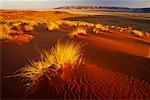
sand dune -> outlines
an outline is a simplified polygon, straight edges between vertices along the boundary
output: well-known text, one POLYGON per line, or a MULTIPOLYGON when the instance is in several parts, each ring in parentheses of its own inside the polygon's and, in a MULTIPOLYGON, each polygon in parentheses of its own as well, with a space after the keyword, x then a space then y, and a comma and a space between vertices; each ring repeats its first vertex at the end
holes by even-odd
MULTIPOLYGON (((138 41, 137 39, 138 42, 133 42, 132 40, 128 39, 128 41, 126 40, 122 40, 126 38, 126 37, 122 39, 122 36, 120 39, 114 39, 114 37, 110 36, 107 37, 107 36, 100 35, 99 37, 92 35, 88 35, 87 37, 81 36, 78 37, 81 38, 85 40, 88 40, 89 41, 98 47, 107 48, 121 52, 127 53, 130 54, 137 56, 146 57, 144 58, 149 58, 150 51, 149 50, 150 46, 146 43, 137 43, 141 40, 138 41)), ((119 36, 117 37, 119 38, 119 36)))
MULTIPOLYGON (((150 41, 148 36, 142 37, 134 37, 127 33, 122 33, 117 30, 102 31, 97 34, 91 32, 90 28, 82 24, 81 27, 88 29, 87 34, 84 29, 80 30, 86 33, 80 33, 74 34, 70 37, 70 33, 74 28, 79 27, 79 23, 76 22, 75 25, 70 24, 65 26, 61 25, 58 28, 54 27, 51 28, 51 23, 49 28, 47 29, 45 24, 40 25, 36 27, 31 31, 26 33, 32 35, 32 38, 28 39, 23 36, 18 40, 8 41, 1 41, 0 48, 1 46, 1 52, 2 62, 1 66, 2 76, 2 98, 5 99, 34 99, 32 98, 38 99, 40 98, 43 99, 98 99, 96 98, 103 99, 149 99, 150 97, 150 41), (27 60, 33 60, 37 61, 43 57, 38 50, 48 50, 53 47, 58 40, 66 41, 69 40, 75 40, 86 45, 82 49, 83 57, 85 57, 85 63, 73 67, 69 64, 65 64, 61 69, 62 73, 50 81, 45 77, 41 78, 42 82, 37 84, 40 84, 37 90, 30 94, 25 94, 25 88, 18 78, 4 78, 8 75, 20 68, 24 67, 29 61, 27 60)), ((63 12, 64 16, 60 16, 63 18, 68 15, 68 18, 76 17, 79 15, 73 16, 63 12)), ((51 12, 53 17, 62 13, 59 12, 51 12)), ((36 15, 37 11, 32 13, 36 15)), ((49 19, 49 13, 46 18, 49 19)), ((22 15, 17 17, 20 18, 22 15)), ((18 15, 22 12, 19 12, 18 15)), ((40 16, 40 14, 37 15, 40 16)))

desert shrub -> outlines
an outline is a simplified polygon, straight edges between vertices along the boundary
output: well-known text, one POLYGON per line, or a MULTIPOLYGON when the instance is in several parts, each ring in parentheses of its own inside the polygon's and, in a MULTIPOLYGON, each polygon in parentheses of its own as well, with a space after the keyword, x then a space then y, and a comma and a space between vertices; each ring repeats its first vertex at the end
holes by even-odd
POLYGON ((14 32, 15 31, 11 29, 12 27, 8 24, 3 24, 1 25, 0 26, 0 33, 7 34, 14 32))
POLYGON ((29 21, 24 19, 22 19, 20 20, 21 24, 29 24, 29 21))
POLYGON ((1 24, 0 27, 0 40, 9 40, 13 37, 9 36, 11 35, 9 34, 14 32, 14 30, 12 30, 10 25, 6 24, 1 24))
POLYGON ((77 26, 77 22, 73 21, 61 21, 62 23, 62 25, 71 26, 69 27, 76 26, 77 26))
POLYGON ((59 25, 55 24, 57 23, 52 22, 48 22, 47 25, 47 27, 49 31, 57 29, 59 29, 59 25))
POLYGON ((4 33, 0 33, 0 40, 3 40, 1 41, 6 40, 10 40, 12 37, 8 34, 4 33))
POLYGON ((66 42, 64 43, 58 42, 49 52, 45 52, 43 53, 44 55, 45 61, 49 61, 53 64, 57 66, 58 69, 62 67, 60 66, 65 66, 63 65, 68 64, 74 65, 78 64, 83 58, 81 51, 81 49, 84 45, 80 43, 78 43, 74 41, 68 41, 70 42, 66 42))
POLYGON ((31 31, 35 28, 33 26, 29 24, 30 25, 25 25, 24 27, 25 31, 31 31))
POLYGON ((87 33, 86 34, 86 30, 87 29, 78 27, 76 28, 69 33, 70 38, 71 37, 75 36, 79 34, 83 34, 86 35, 87 33))
POLYGON ((90 27, 94 27, 94 24, 86 22, 80 21, 78 21, 78 26, 90 27))
POLYGON ((19 27, 21 24, 21 22, 13 22, 13 24, 12 25, 16 27, 19 27))
POLYGON ((29 20, 29 25, 34 26, 38 26, 38 21, 34 20, 30 21, 29 20))
POLYGON ((90 23, 85 24, 88 26, 86 27, 94 27, 94 24, 90 23))
POLYGON ((39 61, 31 60, 29 64, 22 68, 21 68, 14 73, 14 74, 10 76, 6 76, 9 78, 10 77, 17 77, 21 78, 21 81, 24 82, 24 83, 26 87, 26 92, 33 91, 37 88, 39 83, 41 82, 43 76, 44 77, 45 77, 51 82, 53 78, 58 77, 56 76, 60 75, 60 71, 59 70, 64 68, 66 64, 71 64, 71 67, 73 67, 77 66, 82 63, 84 63, 83 57, 82 54, 81 49, 83 45, 74 41, 67 41, 69 42, 61 43, 63 42, 58 42, 52 49, 45 51, 44 49, 41 53, 41 59, 39 61))
POLYGON ((62 20, 58 20, 53 23, 57 24, 59 26, 64 24, 66 22, 62 20))
POLYGON ((132 34, 138 37, 142 38, 144 35, 144 33, 140 31, 136 30, 132 30, 132 34))
POLYGON ((128 28, 120 28, 120 30, 118 31, 122 32, 128 30, 128 28))
POLYGON ((93 31, 96 30, 97 32, 100 31, 108 31, 109 30, 109 26, 104 26, 100 24, 96 24, 93 30, 93 31))

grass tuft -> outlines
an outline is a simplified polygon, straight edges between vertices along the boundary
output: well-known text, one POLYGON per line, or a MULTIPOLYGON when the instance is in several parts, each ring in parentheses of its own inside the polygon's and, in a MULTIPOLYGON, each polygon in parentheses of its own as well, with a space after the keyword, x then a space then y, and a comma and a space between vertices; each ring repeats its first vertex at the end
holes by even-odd
POLYGON ((53 78, 58 77, 59 74, 60 76, 60 72, 59 70, 64 68, 66 64, 71 64, 71 67, 74 67, 79 65, 80 64, 84 63, 84 59, 82 54, 81 49, 84 46, 80 43, 73 41, 69 41, 67 42, 59 42, 53 47, 48 51, 43 50, 41 54, 41 59, 38 61, 33 60, 29 62, 29 64, 22 68, 21 68, 18 70, 12 75, 6 77, 19 77, 23 83, 24 83, 26 87, 26 91, 34 91, 38 86, 38 85, 41 81, 43 77, 45 77, 51 82, 53 78))
POLYGON ((25 31, 32 31, 34 29, 33 25, 25 25, 24 27, 25 31))
POLYGON ((70 41, 68 42, 64 42, 66 43, 59 42, 53 47, 52 48, 49 52, 44 51, 43 55, 45 59, 45 61, 51 61, 49 62, 57 66, 58 69, 65 65, 66 64, 68 64, 75 65, 79 63, 79 60, 83 59, 83 58, 82 54, 81 49, 84 45, 80 43, 78 43, 74 41, 70 41))
POLYGON ((59 29, 59 25, 55 24, 57 23, 52 22, 48 22, 47 25, 47 27, 49 31, 57 29, 59 29))
POLYGON ((2 25, 0 25, 0 40, 10 40, 12 37, 10 35, 11 32, 13 32, 10 26, 6 24, 2 25))
POLYGON ((9 40, 13 38, 8 34, 4 33, 0 33, 0 40, 4 41, 5 40, 9 40))
POLYGON ((85 28, 81 28, 79 27, 75 29, 69 33, 70 38, 71 37, 75 36, 79 34, 83 34, 86 35, 87 33, 86 34, 86 29, 85 28))

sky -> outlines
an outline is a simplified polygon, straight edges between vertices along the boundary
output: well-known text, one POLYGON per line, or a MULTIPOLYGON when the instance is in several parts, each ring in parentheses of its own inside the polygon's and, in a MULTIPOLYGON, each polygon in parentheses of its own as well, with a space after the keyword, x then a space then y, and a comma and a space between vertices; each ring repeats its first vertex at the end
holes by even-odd
POLYGON ((90 6, 115 6, 124 7, 137 8, 150 7, 150 0, 0 0, 0 9, 47 9, 59 7, 64 6, 74 6, 72 5, 76 6, 78 5, 83 6, 81 5, 87 6, 85 5, 90 6))

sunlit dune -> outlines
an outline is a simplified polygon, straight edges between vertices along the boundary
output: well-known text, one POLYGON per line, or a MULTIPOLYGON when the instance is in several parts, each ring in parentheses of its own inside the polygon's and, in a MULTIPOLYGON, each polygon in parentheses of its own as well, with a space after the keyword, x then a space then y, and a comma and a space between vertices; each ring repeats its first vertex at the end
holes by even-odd
POLYGON ((75 14, 71 14, 66 12, 56 11, 16 11, 2 10, 2 17, 0 20, 0 45, 2 53, 2 78, 3 76, 2 83, 3 98, 8 99, 12 98, 35 99, 54 99, 52 98, 61 99, 110 99, 150 99, 150 80, 149 76, 150 56, 150 33, 148 32, 135 29, 131 26, 123 27, 116 25, 109 25, 80 20, 67 20, 67 18, 74 18, 86 16, 88 19, 89 15, 75 14))
MULTIPOLYGON (((67 42, 63 44, 59 43, 50 50, 49 52, 45 51, 41 55, 41 60, 39 61, 31 61, 30 64, 20 69, 14 73, 14 75, 7 77, 20 77, 22 82, 24 83, 26 87, 26 92, 27 90, 29 94, 32 91, 38 90, 41 83, 45 82, 44 76, 48 80, 50 87, 52 86, 56 88, 53 91, 55 95, 60 96, 58 95, 63 95, 62 99, 63 98, 66 99, 71 98, 94 99, 99 98, 103 99, 110 98, 142 98, 148 98, 149 96, 150 87, 149 83, 143 80, 141 80, 133 76, 131 76, 112 71, 113 70, 102 68, 101 66, 99 67, 95 65, 89 64, 86 62, 83 63, 83 56, 81 53, 81 49, 80 44, 76 43, 75 44, 73 40, 71 43, 67 42), (66 87, 68 88, 63 88, 66 87), (64 91, 63 93, 61 92, 64 91)), ((49 90, 48 93, 52 90, 49 90)))

